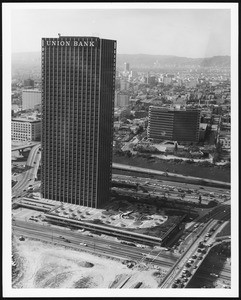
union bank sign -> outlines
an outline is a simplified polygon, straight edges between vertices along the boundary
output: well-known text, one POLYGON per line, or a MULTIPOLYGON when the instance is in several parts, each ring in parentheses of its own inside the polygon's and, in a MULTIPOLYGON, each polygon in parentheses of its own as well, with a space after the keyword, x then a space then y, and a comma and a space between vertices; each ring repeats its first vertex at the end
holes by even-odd
POLYGON ((81 40, 77 41, 73 40, 43 40, 43 46, 48 46, 52 47, 56 46, 65 47, 96 47, 97 45, 97 41, 91 41, 81 40))

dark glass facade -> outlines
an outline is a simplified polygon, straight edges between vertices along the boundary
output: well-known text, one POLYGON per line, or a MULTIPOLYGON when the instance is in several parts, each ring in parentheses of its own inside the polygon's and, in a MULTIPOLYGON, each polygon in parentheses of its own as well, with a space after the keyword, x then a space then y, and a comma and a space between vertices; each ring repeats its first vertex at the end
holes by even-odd
POLYGON ((42 193, 44 198, 80 205, 98 208, 109 199, 111 181, 112 159, 113 115, 116 56, 116 41, 101 39, 94 37, 61 37, 57 38, 42 38, 42 193))
POLYGON ((170 140, 184 142, 198 142, 199 138, 200 112, 199 110, 172 110, 166 109, 159 107, 150 106, 149 111, 148 137, 154 140, 170 140))

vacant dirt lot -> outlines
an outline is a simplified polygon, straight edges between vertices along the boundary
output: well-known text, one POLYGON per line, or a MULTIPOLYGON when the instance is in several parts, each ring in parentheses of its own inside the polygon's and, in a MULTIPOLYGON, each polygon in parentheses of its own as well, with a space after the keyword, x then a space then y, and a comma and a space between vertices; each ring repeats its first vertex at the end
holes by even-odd
POLYGON ((154 269, 144 270, 140 271, 136 266, 134 269, 129 269, 119 261, 110 260, 104 257, 99 257, 88 253, 77 251, 63 247, 27 239, 21 242, 16 238, 14 238, 14 254, 15 260, 19 269, 13 281, 13 288, 119 288, 124 284, 123 288, 133 288, 137 283, 142 282, 141 288, 157 288, 167 270, 163 269, 158 271, 154 269))

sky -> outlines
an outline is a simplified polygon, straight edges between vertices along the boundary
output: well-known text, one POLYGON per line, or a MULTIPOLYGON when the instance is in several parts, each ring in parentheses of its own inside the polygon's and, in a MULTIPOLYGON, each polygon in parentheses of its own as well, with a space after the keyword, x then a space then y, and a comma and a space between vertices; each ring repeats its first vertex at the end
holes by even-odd
POLYGON ((59 32, 61 35, 92 36, 117 40, 117 52, 120 54, 142 54, 171 55, 189 57, 193 58, 200 57, 209 57, 219 55, 230 55, 231 14, 229 9, 73 9, 16 9, 12 10, 11 17, 12 52, 31 52, 40 51, 40 43, 42 37, 58 37, 59 32))

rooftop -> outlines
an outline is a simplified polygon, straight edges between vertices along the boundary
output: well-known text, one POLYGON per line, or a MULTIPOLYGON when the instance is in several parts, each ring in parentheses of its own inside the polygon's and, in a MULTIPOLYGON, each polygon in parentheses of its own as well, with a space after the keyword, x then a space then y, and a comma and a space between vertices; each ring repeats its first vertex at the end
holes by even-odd
POLYGON ((24 118, 12 118, 12 121, 21 122, 36 123, 38 123, 42 121, 40 120, 34 119, 24 118))

